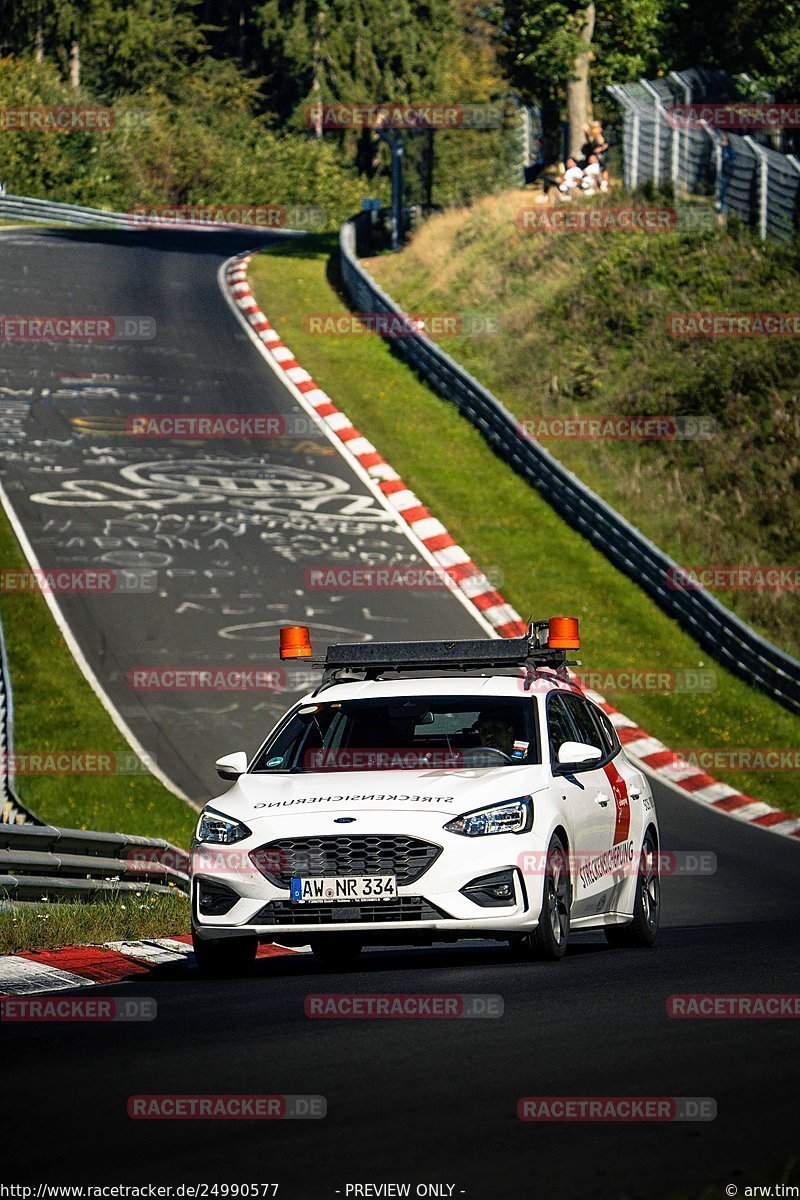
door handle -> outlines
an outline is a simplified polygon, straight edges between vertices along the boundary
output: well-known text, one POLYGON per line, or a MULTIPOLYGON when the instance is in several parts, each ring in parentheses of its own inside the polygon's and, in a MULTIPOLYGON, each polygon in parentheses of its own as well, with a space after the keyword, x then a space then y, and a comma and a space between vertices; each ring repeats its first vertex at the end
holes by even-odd
POLYGON ((601 793, 595 797, 595 801, 598 805, 602 807, 606 807, 609 802, 609 798, 601 793))

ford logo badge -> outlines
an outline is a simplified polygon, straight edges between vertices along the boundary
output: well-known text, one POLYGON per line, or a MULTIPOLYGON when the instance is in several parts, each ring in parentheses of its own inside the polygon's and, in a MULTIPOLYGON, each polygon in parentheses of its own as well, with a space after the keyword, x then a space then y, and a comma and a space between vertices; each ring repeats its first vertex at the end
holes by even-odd
POLYGON ((334 823, 354 823, 356 819, 351 817, 341 817, 334 819, 334 823))

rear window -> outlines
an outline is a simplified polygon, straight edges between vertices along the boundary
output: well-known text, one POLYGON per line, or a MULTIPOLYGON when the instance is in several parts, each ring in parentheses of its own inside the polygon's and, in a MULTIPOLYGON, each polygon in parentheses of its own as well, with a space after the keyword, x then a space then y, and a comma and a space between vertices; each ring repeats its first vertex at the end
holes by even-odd
POLYGON ((427 697, 309 703, 296 710, 258 754, 251 771, 262 773, 307 773, 355 770, 440 770, 538 764, 540 760, 532 703, 527 699, 496 697, 427 697))

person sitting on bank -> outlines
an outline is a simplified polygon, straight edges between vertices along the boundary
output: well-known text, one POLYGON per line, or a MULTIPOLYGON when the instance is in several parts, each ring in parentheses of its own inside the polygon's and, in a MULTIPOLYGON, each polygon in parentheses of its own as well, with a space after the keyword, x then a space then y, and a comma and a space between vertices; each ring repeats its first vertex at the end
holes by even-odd
POLYGON ((545 195, 551 190, 556 189, 567 199, 571 199, 574 191, 580 188, 584 173, 582 169, 578 167, 574 158, 570 157, 566 160, 564 173, 555 179, 545 177, 544 184, 545 195))

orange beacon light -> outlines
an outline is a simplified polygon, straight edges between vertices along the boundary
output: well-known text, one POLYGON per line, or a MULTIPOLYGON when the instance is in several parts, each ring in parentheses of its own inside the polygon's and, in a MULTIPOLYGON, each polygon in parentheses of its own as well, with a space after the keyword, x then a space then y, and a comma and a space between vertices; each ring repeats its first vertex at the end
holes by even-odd
POLYGON ((312 650, 308 626, 295 625, 291 626, 280 627, 280 660, 312 658, 312 650))
POLYGON ((580 648, 579 626, 578 619, 573 617, 551 617, 549 623, 548 647, 552 649, 575 650, 580 648))

